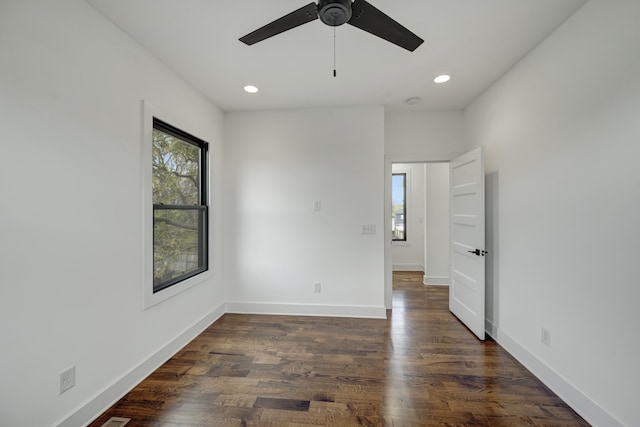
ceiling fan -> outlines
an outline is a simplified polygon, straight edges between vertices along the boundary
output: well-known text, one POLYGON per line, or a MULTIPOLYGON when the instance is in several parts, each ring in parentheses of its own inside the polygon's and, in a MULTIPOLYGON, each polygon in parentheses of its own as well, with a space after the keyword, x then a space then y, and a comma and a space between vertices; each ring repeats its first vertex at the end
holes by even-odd
POLYGON ((319 0, 317 4, 311 3, 280 18, 238 39, 246 44, 251 45, 319 18, 326 25, 336 27, 346 23, 386 40, 412 52, 423 43, 422 39, 366 1, 362 0, 319 0))

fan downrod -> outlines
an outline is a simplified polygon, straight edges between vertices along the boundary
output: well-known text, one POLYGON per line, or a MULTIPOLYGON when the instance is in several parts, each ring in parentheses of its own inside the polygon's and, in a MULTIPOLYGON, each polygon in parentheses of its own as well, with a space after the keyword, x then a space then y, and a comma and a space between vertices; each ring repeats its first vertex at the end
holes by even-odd
POLYGON ((318 3, 318 18, 325 24, 333 27, 342 25, 348 22, 352 15, 352 9, 351 0, 320 0, 318 3))

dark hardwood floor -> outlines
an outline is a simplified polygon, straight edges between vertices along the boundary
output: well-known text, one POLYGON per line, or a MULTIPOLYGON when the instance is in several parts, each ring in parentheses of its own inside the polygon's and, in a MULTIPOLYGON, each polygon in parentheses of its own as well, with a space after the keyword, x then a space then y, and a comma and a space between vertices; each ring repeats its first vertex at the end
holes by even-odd
POLYGON ((388 320, 226 314, 90 425, 99 427, 111 416, 132 418, 127 426, 488 426, 589 426, 586 422, 492 340, 478 341, 448 310, 448 288, 422 286, 422 273, 394 273, 393 310, 388 312, 388 320))

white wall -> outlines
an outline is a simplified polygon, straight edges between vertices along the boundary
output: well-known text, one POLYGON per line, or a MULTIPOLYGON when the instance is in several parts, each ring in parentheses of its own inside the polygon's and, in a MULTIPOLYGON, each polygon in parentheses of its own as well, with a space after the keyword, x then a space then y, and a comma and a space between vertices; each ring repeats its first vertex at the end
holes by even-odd
POLYGON ((396 241, 392 242, 393 271, 424 271, 425 253, 425 163, 394 163, 392 167, 392 173, 406 173, 406 206, 407 210, 405 218, 407 223, 405 228, 407 236, 406 241, 396 241))
POLYGON ((436 161, 447 161, 463 153, 464 147, 463 113, 459 111, 418 111, 414 112, 386 112, 385 117, 385 156, 391 158, 393 162, 436 161))
POLYGON ((640 198, 640 54, 640 2, 629 0, 591 0, 561 27, 465 111, 465 127, 471 145, 486 147, 488 285, 487 317, 494 336, 596 426, 640 426, 638 403, 640 336, 637 329, 640 324, 640 288, 637 275, 640 198), (546 347, 540 340, 542 326, 551 332, 551 347, 546 347))
POLYGON ((221 215, 219 204, 221 167, 222 113, 81 0, 0 1, 0 126, 2 130, 0 180, 0 426, 50 426, 66 420, 63 425, 81 425, 115 399, 127 387, 139 380, 215 315, 214 308, 222 304, 221 215), (142 311, 141 132, 141 103, 143 99, 182 118, 191 132, 211 143, 214 182, 212 217, 215 278, 150 309, 142 311), (72 365, 76 365, 76 386, 58 396, 59 372, 72 365))
POLYGON ((381 107, 278 111, 247 113, 229 113, 225 115, 225 254, 227 311, 252 312, 345 315, 385 318, 383 276, 383 193, 384 113, 381 107), (375 224, 377 234, 361 235, 362 224, 375 224), (322 293, 313 293, 313 282, 321 282, 322 293), (321 201, 321 211, 313 211, 314 201, 321 201))
POLYGON ((426 168, 425 182, 426 194, 426 237, 425 264, 426 268, 424 279, 424 284, 443 285, 449 284, 450 268, 450 220, 449 216, 450 208, 449 167, 449 163, 427 163, 426 168))

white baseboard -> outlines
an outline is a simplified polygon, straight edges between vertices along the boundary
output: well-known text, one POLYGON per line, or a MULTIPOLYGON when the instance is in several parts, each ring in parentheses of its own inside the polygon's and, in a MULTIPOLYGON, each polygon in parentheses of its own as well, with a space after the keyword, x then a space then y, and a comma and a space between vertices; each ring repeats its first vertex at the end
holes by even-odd
POLYGON ((423 272, 424 270, 424 266, 416 264, 393 264, 392 266, 392 270, 395 271, 418 271, 423 272))
POLYGON ((567 380, 521 345, 514 339, 486 319, 486 331, 495 341, 523 365, 589 423, 595 427, 625 427, 621 423, 567 380))
POLYGON ((315 316, 365 318, 386 319, 386 308, 383 306, 347 306, 323 305, 314 305, 263 303, 252 303, 232 302, 226 304, 225 313, 248 314, 280 315, 315 316))
POLYGON ((450 280, 448 276, 430 276, 424 275, 423 278, 423 283, 426 285, 434 285, 449 286, 450 282, 450 280))
POLYGON ((125 374, 69 416, 59 423, 57 427, 69 427, 86 426, 105 411, 180 350, 224 314, 224 305, 221 304, 162 348, 125 374))

